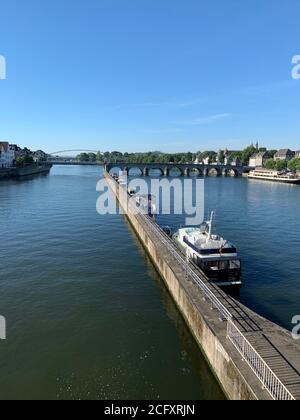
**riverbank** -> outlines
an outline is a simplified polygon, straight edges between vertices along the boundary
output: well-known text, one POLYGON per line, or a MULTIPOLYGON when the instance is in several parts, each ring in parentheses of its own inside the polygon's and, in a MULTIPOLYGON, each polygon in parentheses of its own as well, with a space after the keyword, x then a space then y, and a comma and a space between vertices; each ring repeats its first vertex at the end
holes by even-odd
POLYGON ((0 169, 0 180, 3 179, 20 178, 34 175, 43 174, 48 174, 52 167, 52 164, 48 163, 37 163, 35 164, 29 165, 22 167, 11 168, 5 169, 0 169))

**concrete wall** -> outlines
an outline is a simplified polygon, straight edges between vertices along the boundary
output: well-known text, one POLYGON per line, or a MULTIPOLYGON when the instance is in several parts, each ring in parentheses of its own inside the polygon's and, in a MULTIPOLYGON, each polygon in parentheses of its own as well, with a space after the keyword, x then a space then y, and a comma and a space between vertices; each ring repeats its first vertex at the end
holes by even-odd
MULTIPOLYGON (((229 399, 236 400, 245 400, 270 399, 268 393, 263 390, 253 374, 250 379, 251 371, 244 366, 239 367, 238 364, 242 364, 240 357, 237 357, 237 352, 230 344, 226 338, 227 330, 227 324, 219 320, 217 315, 212 312, 209 304, 203 301, 198 289, 193 284, 188 282, 184 275, 177 270, 167 260, 168 256, 160 248, 154 235, 146 231, 145 224, 142 223, 140 218, 145 216, 128 214, 127 216, 129 220, 160 274, 200 347, 203 351, 215 374, 229 399), (233 353, 236 357, 231 357, 233 353)), ((116 193, 116 184, 111 177, 105 174, 107 181, 112 190, 116 193)), ((125 205, 121 197, 120 206, 125 205)))

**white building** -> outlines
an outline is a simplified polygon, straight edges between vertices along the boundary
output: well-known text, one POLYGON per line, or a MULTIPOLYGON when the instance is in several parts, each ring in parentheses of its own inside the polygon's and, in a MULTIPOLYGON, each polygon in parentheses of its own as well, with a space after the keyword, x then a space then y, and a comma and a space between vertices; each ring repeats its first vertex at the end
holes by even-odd
POLYGON ((7 142, 0 142, 0 169, 7 168, 14 166, 16 158, 16 153, 15 146, 11 145, 7 142))
POLYGON ((259 167, 264 167, 264 166, 266 162, 269 158, 270 157, 268 153, 269 152, 258 152, 260 153, 256 153, 251 156, 249 162, 249 166, 254 168, 259 167))
POLYGON ((278 151, 274 156, 275 161, 288 161, 292 160, 295 156, 295 152, 294 152, 289 149, 282 149, 278 151))

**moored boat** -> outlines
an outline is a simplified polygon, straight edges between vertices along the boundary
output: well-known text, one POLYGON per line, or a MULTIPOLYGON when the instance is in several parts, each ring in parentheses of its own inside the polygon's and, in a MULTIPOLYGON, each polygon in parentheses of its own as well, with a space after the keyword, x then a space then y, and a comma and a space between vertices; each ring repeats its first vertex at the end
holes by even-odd
POLYGON ((221 287, 241 287, 242 283, 241 276, 241 260, 238 256, 237 250, 235 246, 220 236, 213 233, 213 222, 214 214, 212 211, 210 220, 201 225, 200 228, 194 227, 187 227, 179 229, 173 238, 186 253, 189 258, 203 271, 210 281, 221 287))
POLYGON ((295 173, 286 171, 269 170, 264 168, 256 168, 256 169, 250 172, 248 176, 249 179, 255 179, 262 180, 266 181, 279 182, 287 184, 300 184, 300 178, 295 175, 295 173))

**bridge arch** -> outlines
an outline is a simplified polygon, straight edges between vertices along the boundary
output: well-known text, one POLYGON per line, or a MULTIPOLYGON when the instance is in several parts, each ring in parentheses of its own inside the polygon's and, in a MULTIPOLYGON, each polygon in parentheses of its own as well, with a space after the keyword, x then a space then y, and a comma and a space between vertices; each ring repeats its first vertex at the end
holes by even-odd
POLYGON ((139 176, 137 177, 143 176, 143 168, 142 168, 138 166, 134 167, 130 167, 128 170, 128 176, 139 176))
POLYGON ((209 169, 208 170, 208 175, 211 176, 219 176, 221 175, 220 170, 218 167, 213 167, 209 169))
POLYGON ((229 170, 226 168, 225 167, 222 171, 222 175, 225 177, 229 176, 228 175, 229 170))
POLYGON ((160 177, 164 175, 164 171, 163 168, 159 167, 157 167, 153 166, 155 167, 150 167, 146 170, 148 170, 148 176, 151 177, 160 177))
POLYGON ((238 169, 237 169, 233 167, 229 170, 228 171, 228 176, 236 177, 239 176, 239 172, 238 169))
POLYGON ((48 153, 48 155, 53 156, 53 155, 57 155, 67 153, 81 152, 82 153, 99 153, 99 150, 95 151, 97 150, 83 149, 71 149, 67 150, 62 150, 50 153, 48 153))
POLYGON ((121 172, 125 171, 124 170, 124 167, 118 166, 118 164, 114 165, 116 166, 111 166, 109 169, 109 174, 112 175, 117 175, 119 176, 121 172))
POLYGON ((170 168, 169 172, 169 176, 171 177, 175 177, 175 178, 177 177, 184 176, 184 172, 180 166, 176 166, 176 164, 174 167, 170 168))
POLYGON ((190 169, 189 176, 192 177, 203 177, 203 170, 201 168, 197 167, 191 167, 190 169))

